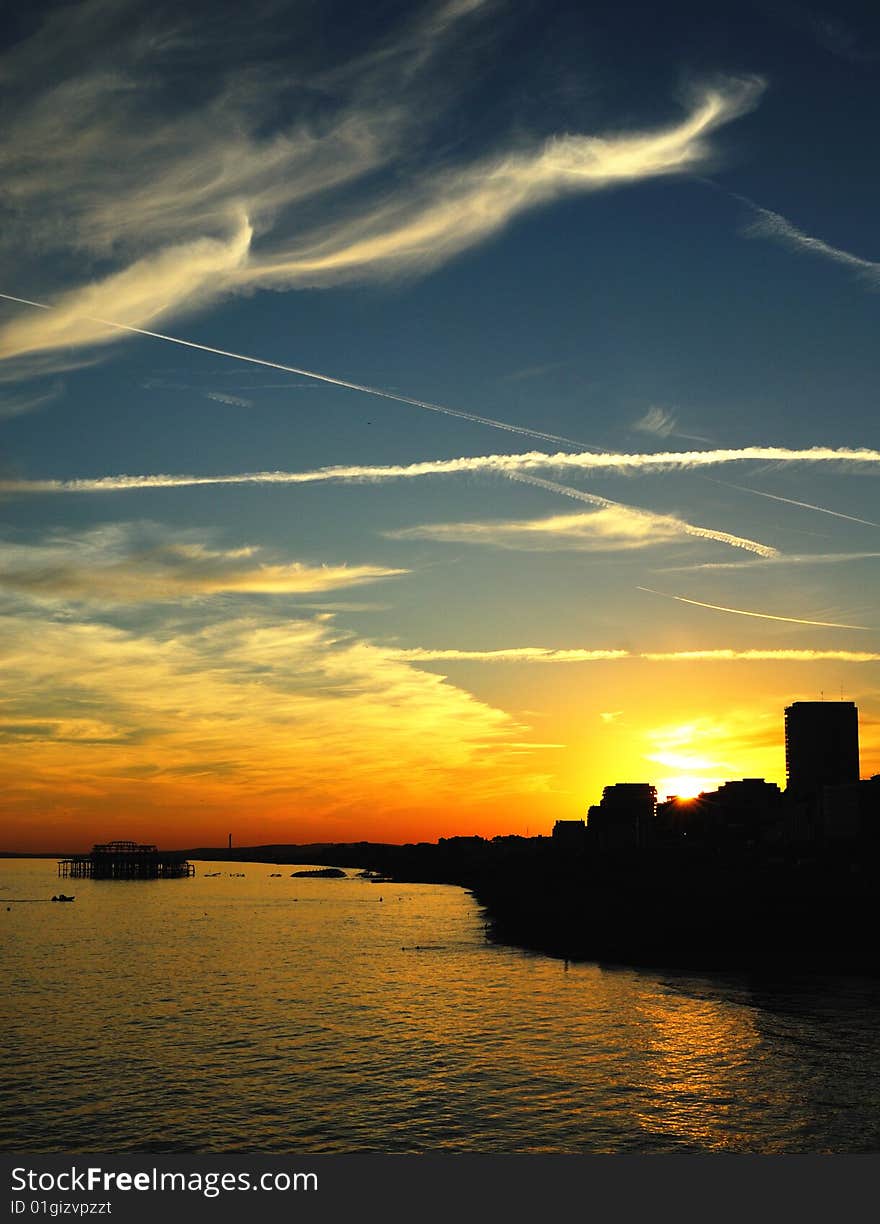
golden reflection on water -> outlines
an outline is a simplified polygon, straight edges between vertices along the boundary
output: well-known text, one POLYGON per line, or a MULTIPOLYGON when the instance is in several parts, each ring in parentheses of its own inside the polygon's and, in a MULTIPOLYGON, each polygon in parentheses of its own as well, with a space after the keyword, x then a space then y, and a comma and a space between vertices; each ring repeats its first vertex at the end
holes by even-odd
POLYGON ((751 1009, 718 1000, 661 992, 643 994, 637 1008, 644 1030, 643 1088, 646 1105, 633 1109, 634 1117, 647 1134, 666 1136, 706 1149, 748 1147, 749 1137, 737 1132, 734 1109, 746 1069, 761 1060, 762 1037, 751 1009))
POLYGON ((799 989, 765 982, 760 993, 747 982, 576 965, 487 944, 481 911, 464 891, 449 886, 374 885, 362 880, 296 880, 266 864, 200 865, 196 880, 133 884, 77 880, 75 905, 5 905, 13 896, 51 896, 57 889, 53 863, 0 863, 0 914, 4 980, 0 1082, 0 1146, 5 1150, 91 1152, 591 1152, 880 1150, 880 986, 859 981, 799 989))

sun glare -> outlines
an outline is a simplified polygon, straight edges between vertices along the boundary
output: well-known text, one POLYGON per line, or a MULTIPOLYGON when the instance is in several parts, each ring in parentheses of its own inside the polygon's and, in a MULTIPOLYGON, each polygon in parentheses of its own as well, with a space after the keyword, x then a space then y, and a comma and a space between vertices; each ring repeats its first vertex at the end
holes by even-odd
POLYGON ((684 775, 665 779, 658 783, 658 797, 662 800, 675 796, 681 799, 691 800, 697 798, 702 792, 714 790, 717 785, 717 781, 709 778, 684 775))

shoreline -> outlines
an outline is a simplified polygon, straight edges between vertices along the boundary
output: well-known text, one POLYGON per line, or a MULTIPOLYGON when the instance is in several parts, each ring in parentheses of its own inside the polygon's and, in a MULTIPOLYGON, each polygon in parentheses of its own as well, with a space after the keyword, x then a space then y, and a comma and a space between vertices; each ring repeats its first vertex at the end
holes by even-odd
MULTIPOLYGON (((731 853, 647 851, 636 854, 564 854, 548 838, 500 839, 500 844, 477 838, 453 838, 434 843, 399 845, 366 842, 193 849, 179 852, 193 862, 247 862, 374 871, 398 883, 448 884, 468 890, 482 909, 490 940, 559 959, 678 971, 797 971, 874 976, 880 974, 875 856, 865 846, 830 847, 770 855, 762 851, 731 853)), ((46 855, 14 855, 18 858, 52 858, 46 855)))

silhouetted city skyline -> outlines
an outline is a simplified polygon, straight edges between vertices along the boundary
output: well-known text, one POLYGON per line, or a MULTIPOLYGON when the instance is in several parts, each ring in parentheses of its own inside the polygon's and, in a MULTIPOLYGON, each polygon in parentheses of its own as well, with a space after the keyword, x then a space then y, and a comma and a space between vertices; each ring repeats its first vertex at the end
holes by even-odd
POLYGON ((796 701, 785 707, 783 733, 786 756, 787 784, 785 790, 762 778, 730 779, 714 789, 683 797, 671 794, 658 803, 656 786, 649 782, 617 782, 605 785, 601 802, 590 806, 585 819, 565 819, 555 822, 552 836, 558 845, 575 850, 589 846, 601 851, 630 851, 690 841, 732 845, 794 845, 799 843, 852 841, 880 821, 880 774, 863 781, 860 777, 858 709, 853 701, 796 701))

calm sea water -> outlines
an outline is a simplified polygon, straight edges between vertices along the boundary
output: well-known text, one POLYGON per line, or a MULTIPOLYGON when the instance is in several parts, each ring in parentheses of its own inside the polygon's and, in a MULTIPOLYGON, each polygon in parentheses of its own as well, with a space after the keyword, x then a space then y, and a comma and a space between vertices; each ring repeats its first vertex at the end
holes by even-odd
POLYGON ((56 880, 54 861, 0 861, 3 1013, 0 1061, 0 1147, 6 1151, 299 1152, 880 1152, 880 983, 869 980, 687 976, 564 963, 487 943, 480 908, 458 888, 290 878, 291 867, 245 864, 198 864, 194 880, 130 883, 56 880), (15 903, 14 898, 47 898, 60 889, 77 896, 73 905, 15 903))

